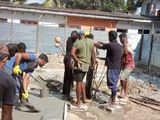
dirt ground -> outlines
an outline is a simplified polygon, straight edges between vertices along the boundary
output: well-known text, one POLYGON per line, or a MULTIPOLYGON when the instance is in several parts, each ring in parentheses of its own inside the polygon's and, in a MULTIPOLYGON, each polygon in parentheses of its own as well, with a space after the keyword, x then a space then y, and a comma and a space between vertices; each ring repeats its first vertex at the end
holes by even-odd
MULTIPOLYGON (((126 105, 123 105, 123 110, 119 112, 115 113, 111 113, 107 111, 103 110, 98 107, 98 102, 93 100, 94 101, 86 105, 88 105, 88 111, 86 112, 82 112, 68 111, 68 120, 160 120, 160 111, 135 103, 130 100, 128 102, 126 105)), ((129 94, 134 96, 138 96, 142 93, 146 93, 151 92, 157 90, 157 88, 149 83, 145 82, 146 83, 142 83, 137 81, 132 81, 130 84, 129 94)), ((49 62, 45 67, 45 69, 64 69, 63 60, 63 56, 59 55, 50 55, 49 58, 49 62)), ((134 71, 134 73, 141 75, 144 70, 142 69, 136 68, 134 71)), ((99 69, 102 69, 104 65, 104 61, 102 60, 98 60, 99 65, 99 69)), ((63 81, 63 76, 62 74, 58 76, 57 75, 57 80, 63 81)), ((106 84, 104 82, 101 87, 102 89, 105 88, 107 92, 108 92, 106 84)), ((43 73, 40 74, 43 75, 43 73)))

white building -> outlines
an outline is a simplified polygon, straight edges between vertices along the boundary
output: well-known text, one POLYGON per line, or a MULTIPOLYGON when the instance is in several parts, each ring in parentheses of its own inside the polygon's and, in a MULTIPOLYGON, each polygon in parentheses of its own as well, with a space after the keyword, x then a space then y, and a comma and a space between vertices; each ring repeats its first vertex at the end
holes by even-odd
POLYGON ((157 16, 160 16, 160 0, 139 0, 139 4, 140 4, 142 8, 141 9, 141 15, 157 16))

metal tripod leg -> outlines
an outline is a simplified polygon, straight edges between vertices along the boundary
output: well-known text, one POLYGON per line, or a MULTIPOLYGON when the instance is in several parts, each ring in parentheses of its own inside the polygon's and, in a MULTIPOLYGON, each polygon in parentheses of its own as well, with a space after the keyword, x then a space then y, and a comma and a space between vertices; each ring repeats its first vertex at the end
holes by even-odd
POLYGON ((104 67, 101 74, 100 78, 98 82, 99 82, 98 87, 97 85, 95 91, 94 95, 94 99, 96 99, 96 93, 98 92, 99 88, 101 85, 104 79, 105 75, 105 65, 104 67))

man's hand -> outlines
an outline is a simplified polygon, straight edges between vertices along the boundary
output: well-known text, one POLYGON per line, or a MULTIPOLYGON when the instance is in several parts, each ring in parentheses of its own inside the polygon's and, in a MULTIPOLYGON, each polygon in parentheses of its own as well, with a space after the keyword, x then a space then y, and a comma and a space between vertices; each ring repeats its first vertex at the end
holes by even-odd
POLYGON ((82 70, 83 68, 83 66, 81 62, 79 62, 81 61, 77 62, 77 66, 78 70, 82 70))
POLYGON ((16 75, 21 74, 23 72, 20 70, 20 66, 16 65, 13 69, 13 73, 16 75))

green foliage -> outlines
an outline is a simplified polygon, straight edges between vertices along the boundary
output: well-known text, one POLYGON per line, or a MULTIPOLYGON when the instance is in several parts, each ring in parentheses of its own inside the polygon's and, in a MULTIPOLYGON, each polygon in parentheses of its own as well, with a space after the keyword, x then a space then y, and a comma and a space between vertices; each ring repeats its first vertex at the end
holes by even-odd
POLYGON ((63 7, 75 9, 84 9, 99 10, 111 12, 134 12, 136 9, 136 0, 128 0, 127 4, 125 4, 125 0, 45 0, 47 1, 43 3, 42 6, 47 7, 56 7, 61 8, 63 7))
POLYGON ((131 12, 135 12, 136 10, 136 1, 138 0, 129 0, 127 1, 128 11, 131 12))

